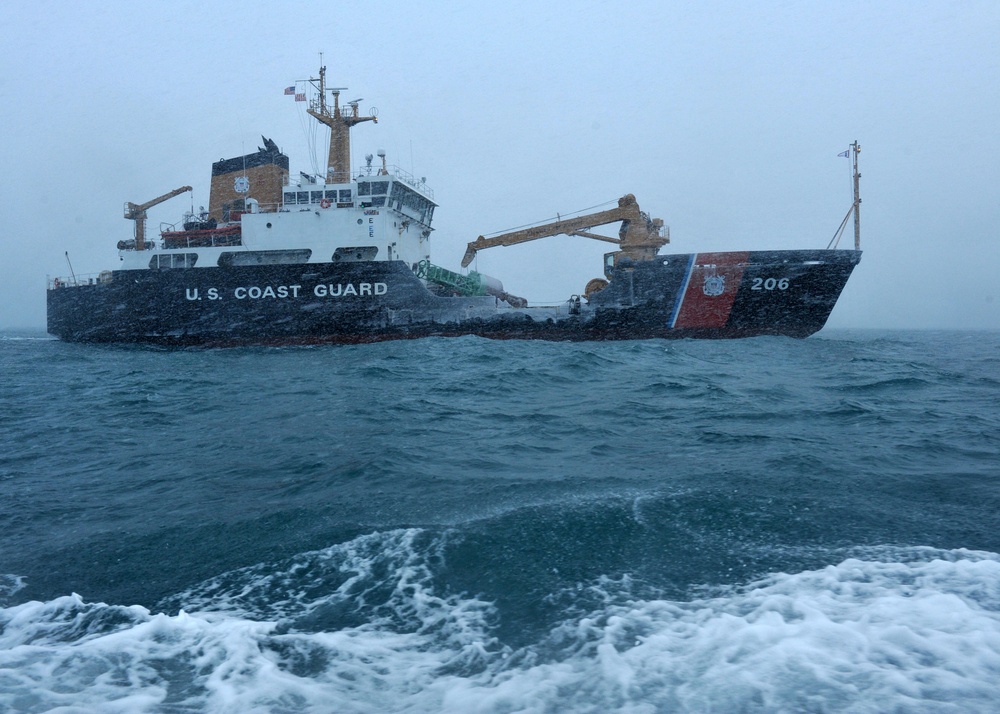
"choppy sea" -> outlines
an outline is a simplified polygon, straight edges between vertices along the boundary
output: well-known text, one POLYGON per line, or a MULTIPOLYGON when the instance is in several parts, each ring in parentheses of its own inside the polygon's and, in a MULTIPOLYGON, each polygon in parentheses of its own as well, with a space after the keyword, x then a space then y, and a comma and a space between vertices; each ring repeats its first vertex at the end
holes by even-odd
POLYGON ((1000 712, 1000 333, 825 331, 812 338, 557 344, 460 338, 316 348, 181 350, 74 345, 23 332, 0 335, 0 712, 631 712, 1000 712))

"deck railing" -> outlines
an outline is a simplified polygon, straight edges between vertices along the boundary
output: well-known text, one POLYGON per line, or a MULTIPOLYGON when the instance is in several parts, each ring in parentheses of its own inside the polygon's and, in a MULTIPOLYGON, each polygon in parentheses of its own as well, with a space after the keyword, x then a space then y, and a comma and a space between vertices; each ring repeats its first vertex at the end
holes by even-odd
MULTIPOLYGON (((327 186, 347 186, 350 182, 345 182, 333 184, 326 184, 324 176, 316 174, 305 174, 311 179, 315 179, 315 183, 301 179, 304 172, 300 172, 296 178, 290 173, 283 176, 283 187, 297 187, 303 190, 319 190, 327 186)), ((388 174, 416 189, 429 198, 434 200, 434 193, 424 180, 418 179, 410 173, 397 165, 387 166, 388 174)), ((355 174, 354 180, 367 180, 376 178, 381 175, 375 167, 368 167, 355 174)))
POLYGON ((58 289, 83 286, 111 282, 112 278, 112 272, 106 270, 98 273, 78 274, 68 277, 47 277, 47 289, 51 290, 58 289))

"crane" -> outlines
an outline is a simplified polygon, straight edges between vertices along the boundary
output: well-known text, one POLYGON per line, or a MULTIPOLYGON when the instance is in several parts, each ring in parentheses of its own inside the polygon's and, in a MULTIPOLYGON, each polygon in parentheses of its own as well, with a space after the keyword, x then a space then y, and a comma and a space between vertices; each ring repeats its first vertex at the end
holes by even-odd
POLYGON ((622 254, 635 260, 651 260, 657 255, 659 248, 669 242, 669 238, 662 235, 663 220, 651 218, 640 209, 633 194, 628 194, 618 200, 618 207, 604 211, 540 225, 487 238, 481 236, 469 243, 461 264, 464 268, 470 264, 479 250, 499 246, 508 246, 559 234, 577 235, 597 240, 618 244, 622 254), (622 222, 618 239, 588 232, 591 227, 618 222, 622 222))
POLYGON ((193 190, 191 186, 183 186, 151 200, 141 204, 137 204, 130 202, 126 202, 124 206, 124 219, 135 220, 135 250, 145 250, 145 223, 147 216, 146 211, 147 209, 185 192, 189 192, 193 190))

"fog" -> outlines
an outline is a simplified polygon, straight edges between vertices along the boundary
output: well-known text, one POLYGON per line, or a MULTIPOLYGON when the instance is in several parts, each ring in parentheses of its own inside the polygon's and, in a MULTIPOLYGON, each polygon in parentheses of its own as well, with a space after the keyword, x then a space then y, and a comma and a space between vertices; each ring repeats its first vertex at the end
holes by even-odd
MULTIPOLYGON (((554 2, 471 3, 452 8, 424 3, 236 3, 104 4, 98 9, 58 2, 7 4, 0 27, 3 194, 0 228, 0 328, 45 328, 45 278, 68 275, 67 252, 77 275, 116 267, 118 241, 132 237, 133 224, 121 216, 125 201, 143 202, 185 184, 195 190, 149 210, 148 236, 193 206, 207 205, 211 162, 255 151, 267 135, 290 157, 292 176, 323 166, 326 140, 283 88, 318 73, 321 51, 330 84, 349 88, 345 98, 363 97, 362 112, 378 107, 379 124, 360 124, 351 135, 355 171, 365 155, 385 148, 389 162, 427 179, 437 201, 431 260, 457 270, 467 241, 486 234, 604 204, 632 192, 643 209, 669 224, 672 241, 662 252, 826 247, 852 200, 849 160, 836 156, 856 139, 861 145, 862 259, 827 324, 834 328, 1000 328, 1000 4, 993 2, 768 3, 554 2)), ((562 237, 480 253, 476 269, 501 279, 509 291, 539 302, 562 301, 600 273, 605 243, 562 237)))

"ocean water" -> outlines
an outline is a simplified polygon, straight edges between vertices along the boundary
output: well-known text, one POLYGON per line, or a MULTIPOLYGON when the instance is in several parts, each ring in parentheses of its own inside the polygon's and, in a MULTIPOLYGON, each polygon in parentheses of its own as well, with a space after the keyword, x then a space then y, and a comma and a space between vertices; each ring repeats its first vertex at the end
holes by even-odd
POLYGON ((812 338, 560 344, 437 338, 362 346, 273 349, 179 350, 73 345, 26 333, 0 335, 0 712, 997 712, 1000 705, 1000 333, 826 331, 812 338))

